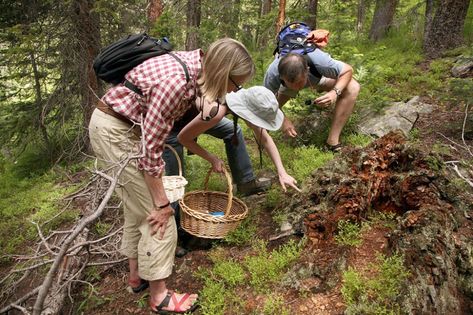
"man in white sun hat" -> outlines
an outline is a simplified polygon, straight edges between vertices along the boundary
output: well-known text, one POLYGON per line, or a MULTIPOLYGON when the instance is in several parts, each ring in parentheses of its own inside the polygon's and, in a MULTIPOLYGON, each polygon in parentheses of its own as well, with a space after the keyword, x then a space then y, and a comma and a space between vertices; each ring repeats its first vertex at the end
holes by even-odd
POLYGON ((238 91, 227 94, 224 101, 218 100, 214 102, 210 102, 203 98, 198 98, 196 102, 200 114, 184 127, 178 136, 179 142, 194 153, 209 161, 212 165, 212 169, 217 172, 222 172, 225 165, 223 161, 200 146, 194 139, 207 130, 213 127, 229 113, 233 114, 233 118, 235 134, 234 140, 236 140, 237 120, 241 117, 253 131, 257 141, 266 151, 275 165, 278 175, 279 181, 284 191, 286 191, 286 186, 291 187, 298 191, 300 191, 296 185, 297 181, 287 173, 283 165, 277 148, 273 140, 266 130, 276 130, 280 128, 284 119, 284 115, 280 109, 275 95, 268 89, 262 86, 256 86, 246 89, 238 89, 238 91))

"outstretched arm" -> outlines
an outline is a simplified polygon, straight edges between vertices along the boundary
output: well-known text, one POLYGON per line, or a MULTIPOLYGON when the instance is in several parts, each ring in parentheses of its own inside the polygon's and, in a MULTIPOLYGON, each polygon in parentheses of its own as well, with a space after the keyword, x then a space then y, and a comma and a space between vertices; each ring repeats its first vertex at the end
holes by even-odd
POLYGON ((284 191, 286 192, 286 185, 291 187, 300 192, 300 189, 296 186, 297 182, 294 178, 287 173, 282 163, 279 152, 272 138, 265 129, 256 126, 248 122, 246 122, 248 126, 252 129, 255 135, 257 140, 266 150, 274 164, 278 173, 279 181, 284 191))
MULTIPOLYGON (((192 152, 198 155, 209 162, 212 166, 213 171, 223 173, 225 166, 224 162, 215 155, 209 152, 203 148, 194 140, 200 135, 217 124, 218 122, 222 120, 225 115, 227 110, 226 106, 220 105, 218 111, 214 117, 207 121, 202 120, 201 115, 196 116, 193 120, 182 129, 178 135, 178 141, 192 152)), ((209 104, 213 106, 215 105, 209 104)))

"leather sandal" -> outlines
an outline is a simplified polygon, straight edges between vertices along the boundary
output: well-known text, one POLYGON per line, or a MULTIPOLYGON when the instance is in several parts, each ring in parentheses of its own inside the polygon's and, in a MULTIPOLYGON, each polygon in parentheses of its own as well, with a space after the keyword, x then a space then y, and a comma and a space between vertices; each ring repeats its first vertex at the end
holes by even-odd
POLYGON ((151 310, 155 313, 163 315, 178 314, 190 313, 194 311, 198 306, 197 299, 189 309, 181 309, 182 304, 190 297, 190 293, 185 293, 183 297, 178 302, 176 295, 172 290, 168 290, 166 296, 161 303, 157 306, 153 305, 150 300, 151 310), (174 306, 174 310, 165 310, 162 308, 168 307, 171 299, 172 299, 174 306))
POLYGON ((342 144, 340 143, 339 143, 335 145, 331 145, 327 143, 326 144, 325 146, 327 150, 333 152, 333 153, 340 152, 342 148, 342 144))
POLYGON ((131 288, 134 293, 139 293, 143 291, 149 287, 149 282, 146 280, 140 279, 140 284, 138 286, 134 287, 130 285, 131 288))

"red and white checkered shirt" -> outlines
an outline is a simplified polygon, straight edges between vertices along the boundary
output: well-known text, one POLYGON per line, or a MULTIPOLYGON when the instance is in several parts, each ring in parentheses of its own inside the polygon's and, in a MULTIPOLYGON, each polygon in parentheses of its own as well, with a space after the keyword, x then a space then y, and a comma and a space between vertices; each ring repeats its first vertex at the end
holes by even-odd
POLYGON ((103 96, 102 101, 110 106, 113 110, 135 122, 140 122, 143 115, 142 127, 145 144, 145 155, 138 163, 139 169, 146 171, 153 176, 160 177, 164 170, 164 162, 162 158, 163 146, 175 120, 179 119, 193 103, 195 92, 196 80, 201 68, 201 59, 203 52, 199 49, 190 52, 180 51, 174 52, 186 65, 191 79, 188 84, 182 65, 175 58, 168 54, 150 58, 134 68, 126 74, 125 78, 139 88, 143 92, 142 97, 121 84, 113 87, 103 96))

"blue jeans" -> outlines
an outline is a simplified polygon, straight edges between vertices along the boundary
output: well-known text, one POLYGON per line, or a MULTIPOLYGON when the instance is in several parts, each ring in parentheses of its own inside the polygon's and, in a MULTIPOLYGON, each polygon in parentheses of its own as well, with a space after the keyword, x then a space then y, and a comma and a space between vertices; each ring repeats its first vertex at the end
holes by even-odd
MULTIPOLYGON (((255 178, 251 162, 246 147, 241 128, 238 125, 237 134, 239 144, 235 146, 231 142, 233 134, 233 122, 227 118, 223 118, 218 124, 205 132, 207 134, 223 140, 225 144, 226 153, 232 176, 234 183, 238 184, 247 183, 255 178)), ((165 169, 166 175, 178 175, 178 165, 175 157, 171 151, 165 148, 163 155, 163 158, 166 164, 165 169)), ((183 174, 185 177, 185 172, 183 154, 183 146, 178 142, 177 137, 180 130, 175 130, 173 129, 166 140, 166 143, 174 148, 180 157, 182 164, 183 174)))
MULTIPOLYGON (((238 125, 237 129, 238 145, 234 146, 231 142, 233 134, 233 122, 227 118, 223 118, 218 124, 205 132, 207 134, 223 140, 225 144, 226 153, 232 176, 234 183, 239 184, 247 183, 255 178, 251 162, 246 147, 241 128, 238 125)), ((177 141, 177 136, 180 131, 173 129, 168 136, 166 143, 174 148, 180 157, 183 174, 185 177, 184 156, 183 146, 177 141)), ((165 171, 166 175, 178 175, 178 164, 174 155, 169 149, 165 149, 163 153, 163 158, 166 164, 165 167, 165 171)), ((180 226, 178 206, 180 205, 176 202, 171 205, 175 210, 176 220, 179 228, 180 226)))

